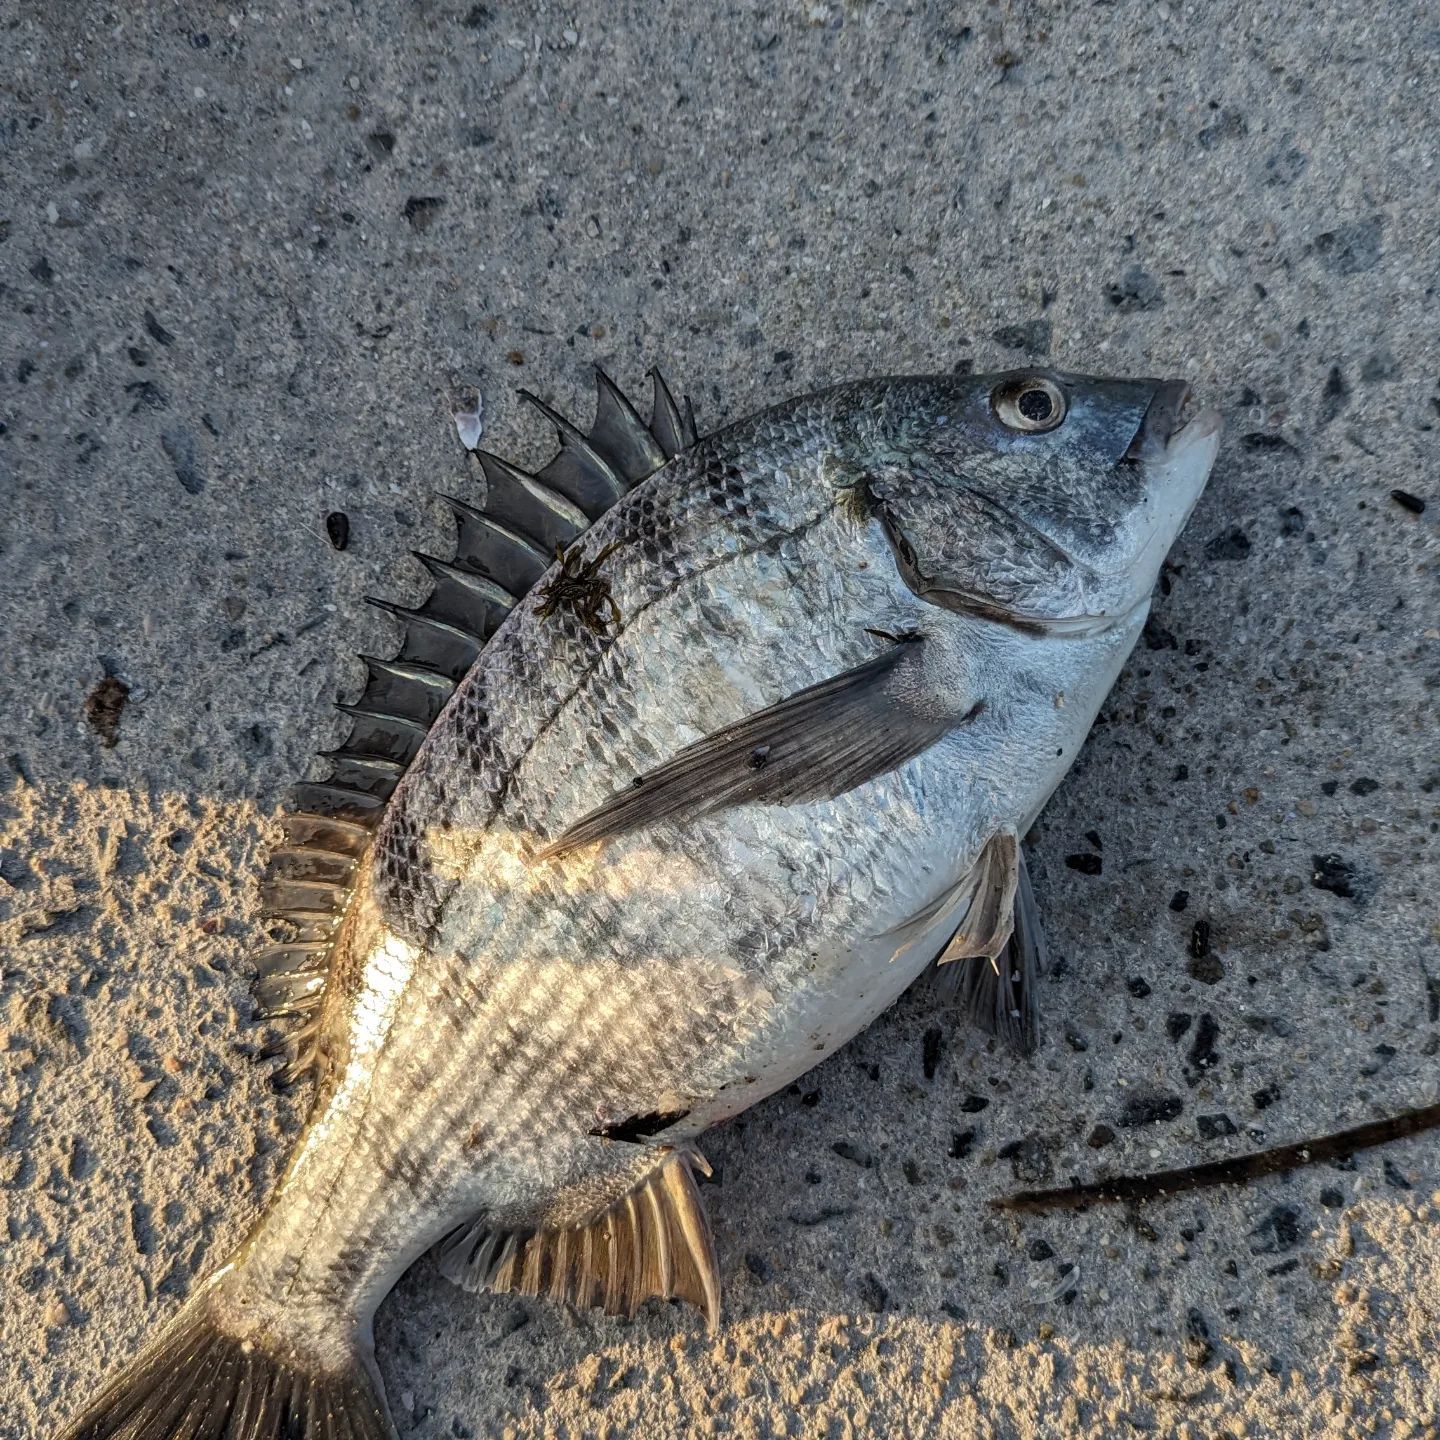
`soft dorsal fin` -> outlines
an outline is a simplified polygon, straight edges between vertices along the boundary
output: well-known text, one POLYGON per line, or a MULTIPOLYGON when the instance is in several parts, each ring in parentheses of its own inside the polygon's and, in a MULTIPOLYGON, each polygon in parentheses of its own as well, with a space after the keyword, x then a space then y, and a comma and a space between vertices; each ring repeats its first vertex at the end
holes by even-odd
POLYGON ((572 1228, 516 1234, 488 1228, 483 1219, 452 1233, 437 1247, 441 1273, 466 1289, 549 1297, 579 1306, 602 1308, 608 1314, 632 1315, 647 1298, 683 1298, 703 1311, 712 1332, 719 1320, 719 1281, 711 1233, 693 1173, 711 1174, 709 1167, 696 1150, 670 1150, 651 1176, 590 1222, 572 1228))
POLYGON ((384 808, 439 712, 508 613, 545 573, 559 547, 567 547, 623 495, 697 440, 688 399, 682 414, 659 371, 653 371, 653 416, 648 426, 609 377, 597 369, 597 413, 588 434, 529 396, 558 429, 562 446, 554 459, 533 475, 488 452, 474 451, 484 496, 477 502, 446 498, 457 525, 455 554, 448 560, 418 554, 433 583, 427 599, 409 609, 381 599, 371 602, 395 616, 403 632, 398 652, 388 660, 365 656, 367 680, 358 698, 338 707, 354 721, 345 742, 325 753, 331 774, 293 788, 284 820, 288 843, 271 857, 261 892, 272 941, 256 956, 260 975, 255 994, 262 1016, 308 1016, 308 1023, 276 1048, 290 1058, 279 1078, 290 1082, 315 1064, 318 1015, 334 942, 357 868, 384 808))

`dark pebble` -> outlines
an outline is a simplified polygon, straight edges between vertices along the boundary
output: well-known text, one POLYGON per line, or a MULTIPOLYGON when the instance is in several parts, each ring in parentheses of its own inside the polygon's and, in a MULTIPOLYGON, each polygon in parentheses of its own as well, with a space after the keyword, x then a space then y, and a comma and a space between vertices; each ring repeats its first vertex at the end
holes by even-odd
POLYGON ((1359 777, 1349 785, 1350 792, 1358 796, 1366 796, 1372 794, 1380 788, 1379 782, 1370 777, 1359 777))
POLYGON ((1260 1254, 1287 1253, 1303 1241, 1303 1214, 1295 1205, 1281 1204, 1275 1206, 1252 1234, 1257 1241, 1251 1248, 1253 1253, 1260 1254))
POLYGON ((997 1158, 1010 1161, 1015 1179, 1027 1183, 1038 1183, 1048 1181, 1054 1172, 1049 1143, 1040 1135, 1027 1135, 1021 1139, 1007 1143, 998 1149, 997 1158))
POLYGON ((878 1313, 885 1309, 888 1299, 888 1292, 872 1273, 867 1272, 857 1287, 860 1297, 869 1309, 878 1313))
POLYGON ((1203 1368, 1209 1364, 1214 1357, 1214 1347, 1211 1341, 1209 1327, 1201 1311, 1192 1307, 1187 1311, 1185 1348, 1187 1361, 1194 1368, 1203 1368))
POLYGON ((977 1137, 977 1132, 974 1128, 965 1130, 953 1132, 949 1148, 949 1157, 957 1159, 964 1159, 968 1157, 972 1150, 977 1137))
POLYGON ((1393 1161, 1387 1158, 1383 1165, 1383 1171, 1385 1182, 1393 1188, 1407 1190, 1412 1189, 1413 1185, 1409 1178, 1400 1171, 1393 1161))
POLYGON ((1254 452, 1265 452, 1299 456, 1299 452, 1296 446, 1284 437, 1274 432, 1249 432, 1241 436, 1240 443, 1244 449, 1254 452))
POLYGON ((1408 512, 1418 515, 1423 514, 1426 508, 1426 500, 1402 489, 1391 489, 1390 498, 1408 512))
POLYGON ((1337 854, 1331 853, 1323 855, 1312 855, 1313 869, 1311 880, 1313 887, 1333 894, 1342 898, 1356 898, 1356 873, 1354 867, 1337 854))
POLYGON ((204 489, 204 479, 199 466, 198 451, 195 438, 187 428, 179 427, 160 434, 161 447, 171 464, 179 482, 186 492, 196 496, 204 489))
POLYGON ((1042 1238, 1036 1238, 1031 1241, 1027 1248, 1027 1254, 1030 1260, 1040 1262, 1053 1258, 1055 1252, 1052 1246, 1042 1238))
POLYGON ((1133 1128, 1147 1124, 1172 1121, 1183 1112, 1183 1102, 1179 1097, 1158 1091, 1133 1094, 1126 1101, 1117 1118, 1117 1123, 1124 1128, 1133 1128))
POLYGON ((1172 1041, 1177 1041, 1187 1033, 1193 1021, 1193 1017, 1190 1013, 1182 1012, 1172 1012, 1166 1016, 1166 1028, 1167 1034, 1172 1041))
POLYGON ((1136 999, 1144 999, 1152 993, 1152 988, 1146 979, 1137 976, 1129 978, 1126 982, 1127 988, 1136 999))
POLYGON ((1281 1098, 1281 1090, 1279 1086, 1273 1083, 1253 1092, 1251 1099, 1255 1108, 1262 1111, 1269 1108, 1281 1098))
POLYGON ((1197 1130, 1202 1139, 1213 1139, 1231 1136, 1238 1133, 1236 1125, 1226 1114, 1217 1114, 1197 1117, 1197 1130))
POLYGON ((1213 1015, 1207 1013, 1202 1015, 1196 1029, 1196 1034, 1188 1055, 1189 1064, 1199 1072, 1211 1068, 1219 1062, 1216 1047, 1220 1028, 1213 1015))
POLYGON ((1177 891, 1173 894, 1169 903, 1170 910, 1175 913, 1182 913, 1187 907, 1190 897, 1189 892, 1183 889, 1177 891))
POLYGON ((1250 553, 1251 543, 1247 534, 1236 525, 1206 542, 1205 553, 1210 559, 1220 561, 1237 561, 1245 558, 1250 553))
POLYGON ((992 338, 999 344, 1007 348, 1022 351, 1039 356, 1049 355, 1052 337, 1052 324, 1045 320, 1034 320, 1029 322, 1003 326, 992 332, 992 338))
POLYGON ((338 551, 344 551, 349 544, 350 528, 348 516, 342 511, 336 510, 328 513, 325 519, 325 526, 328 539, 333 548, 338 551))
POLYGON ((1329 372, 1322 392, 1320 409, 1321 423, 1328 424, 1338 416, 1348 403, 1351 392, 1338 365, 1332 365, 1329 372))
POLYGON ((84 707, 85 718, 99 737, 103 748, 112 748, 118 743, 119 723, 130 693, 129 687, 114 675, 101 679, 87 696, 84 707))
POLYGON ((407 199, 403 208, 404 217, 414 229, 422 233, 430 228, 439 211, 446 203, 444 197, 434 196, 412 196, 407 199))
POLYGON ((174 342, 175 336, 162 325, 151 311, 147 309, 143 313, 143 326, 152 339, 163 346, 171 346, 174 342))
POLYGON ((1320 788, 1321 792, 1328 797, 1337 794, 1339 781, 1334 780, 1328 780, 1321 783, 1320 788))
POLYGON ((937 1026, 930 1026, 924 1033, 922 1043, 922 1066, 924 1077, 928 1080, 933 1079, 939 1066, 943 1049, 943 1031, 937 1026))
POLYGON ((1087 1139, 1087 1146, 1097 1149, 1103 1148, 1113 1143, 1116 1139, 1116 1132, 1109 1126, 1102 1123, 1095 1126, 1087 1139))
POLYGON ((981 1112, 990 1105, 990 1098, 974 1094, 968 1094, 960 1103, 961 1112, 972 1114, 981 1112))
POLYGON ((1103 864, 1102 859, 1098 854, 1088 853, 1075 853, 1065 857, 1065 864, 1070 868, 1084 874, 1094 876, 1102 873, 1103 864))
POLYGON ((837 1141, 832 1144, 832 1150, 839 1156, 863 1168, 870 1168, 874 1165, 873 1157, 864 1150, 847 1141, 837 1141))

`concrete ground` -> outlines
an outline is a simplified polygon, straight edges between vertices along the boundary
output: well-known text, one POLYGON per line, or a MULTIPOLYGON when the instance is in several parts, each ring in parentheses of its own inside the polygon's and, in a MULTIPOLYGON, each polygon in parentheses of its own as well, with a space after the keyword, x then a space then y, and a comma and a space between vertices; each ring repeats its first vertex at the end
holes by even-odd
POLYGON ((438 4, 431 1, 51 5, 0 3, 0 1011, 0 1434, 44 1438, 244 1234, 299 1127, 305 1097, 272 1094, 246 994, 257 876, 283 788, 341 728, 328 705, 388 631, 361 596, 420 592, 410 548, 446 551, 450 528, 434 491, 474 492, 448 413, 457 387, 482 391, 489 445, 534 462, 549 438, 512 397, 520 383, 587 415, 592 361, 635 389, 657 359, 694 398, 704 429, 782 395, 865 374, 1046 362, 1095 373, 1184 375, 1230 422, 1212 486, 1175 551, 1151 627, 1034 839, 1036 882, 1060 965, 1045 987, 1046 1040, 1029 1062, 997 1051, 921 990, 805 1081, 712 1138, 726 1322, 712 1339, 689 1313, 649 1308, 629 1324, 455 1291, 423 1262, 381 1310, 377 1349, 402 1436, 1436 1436, 1440 1402, 1440 1140, 1427 1135, 1338 1164, 1171 1202, 1016 1220, 986 1204, 1020 1185, 1223 1157, 1435 1101, 1440 1024, 1437 522, 1440 22, 1432 5, 1095 3, 438 4), (348 549, 326 539, 332 511, 349 517, 348 549))

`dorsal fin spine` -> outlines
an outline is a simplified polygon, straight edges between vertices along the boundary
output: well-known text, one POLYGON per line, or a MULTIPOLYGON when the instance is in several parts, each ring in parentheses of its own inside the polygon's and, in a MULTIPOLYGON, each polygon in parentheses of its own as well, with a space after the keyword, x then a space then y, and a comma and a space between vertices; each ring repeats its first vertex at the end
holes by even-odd
MULTIPOLYGON (((399 651, 391 660, 365 656, 366 682, 358 699, 337 706, 355 721, 347 740, 324 754, 333 767, 329 779, 294 785, 283 822, 289 842, 274 855, 266 881, 271 920, 287 922, 290 937, 260 951, 261 968, 313 977, 295 985, 272 984, 268 992, 291 1014, 314 1010, 355 870, 387 802, 440 710, 506 615, 549 567, 555 547, 566 548, 628 490, 695 441, 695 428, 687 397, 683 415, 658 371, 651 371, 655 392, 654 417, 647 426, 623 392, 596 366, 597 414, 588 436, 529 391, 519 393, 557 428, 561 450, 535 475, 485 450, 473 450, 487 493, 481 505, 445 496, 457 527, 455 559, 415 553, 434 583, 427 599, 412 609, 378 598, 369 602, 393 615, 404 631, 399 651), (333 877, 324 881, 285 872, 308 870, 333 877)), ((290 1054, 276 1081, 290 1084, 319 1062, 319 1013, 278 1048, 290 1054)), ((603 1283, 608 1302, 616 1264, 610 1255, 604 1281, 565 1249, 561 1245, 562 1271, 547 1278, 551 1288, 563 1287, 579 1273, 586 1293, 603 1283)), ((512 1235, 487 1264, 488 1273, 515 1272, 522 1258, 512 1235)), ((627 1211, 634 1233, 642 1232, 653 1194, 646 1192, 627 1211)), ((524 1281, 538 1287, 548 1283, 542 1258, 526 1259, 524 1281)), ((667 1255, 661 1267, 669 1288, 673 1260, 667 1255)), ((658 1244, 663 1246, 670 1232, 662 1225, 658 1244)))

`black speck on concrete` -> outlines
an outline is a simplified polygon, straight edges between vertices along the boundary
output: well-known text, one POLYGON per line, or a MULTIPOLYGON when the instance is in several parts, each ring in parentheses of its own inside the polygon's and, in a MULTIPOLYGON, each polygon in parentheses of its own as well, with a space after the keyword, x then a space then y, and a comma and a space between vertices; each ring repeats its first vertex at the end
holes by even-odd
POLYGON ((143 324, 146 331, 155 342, 163 346, 171 346, 174 342, 175 336, 161 324, 154 314, 148 309, 143 312, 143 324))
POLYGON ((1379 781, 1369 777, 1358 777, 1349 786, 1350 792, 1358 796, 1367 796, 1380 789, 1379 781))
POLYGON ((406 201, 403 208, 404 217, 416 231, 422 233, 429 230, 440 210, 446 203, 444 197, 434 196, 410 196, 406 201))
POLYGON ((1054 1257, 1055 1252, 1052 1246, 1042 1238, 1037 1237, 1029 1242, 1027 1249, 1027 1254, 1029 1259, 1036 1262, 1042 1262, 1054 1257))
POLYGON ((1243 448, 1250 452, 1276 454, 1288 457, 1298 457, 1300 452, 1294 443, 1278 433, 1267 431, 1247 432, 1240 437, 1240 443, 1243 448))
POLYGON ((1299 1208, 1289 1204, 1279 1204, 1274 1207, 1253 1233, 1252 1253, 1261 1254, 1285 1253, 1297 1247, 1303 1240, 1303 1216, 1299 1208))
POLYGON ((1206 543, 1205 552, 1208 558, 1218 561, 1236 561, 1245 559, 1251 552, 1251 542, 1247 534, 1238 526, 1234 526, 1213 537, 1206 543))
POLYGON ((1190 897, 1188 890, 1181 889, 1174 892, 1169 903, 1169 909, 1175 913, 1182 913, 1187 907, 1190 897))
POLYGON ((1357 897, 1357 876, 1354 867, 1337 853, 1312 855, 1313 867, 1311 881, 1313 887, 1333 894, 1339 897, 1353 899, 1357 897))
POLYGON ((1115 1132, 1110 1126, 1103 1123, 1094 1126, 1086 1142, 1090 1148, 1099 1149, 1114 1143, 1117 1137, 1115 1132))
POLYGON ((1076 853, 1065 856, 1065 864, 1070 868, 1086 875, 1094 876, 1101 875, 1103 868, 1103 863, 1100 855, 1091 853, 1076 853))
POLYGON ((1218 1063, 1219 1058, 1216 1046, 1219 1035, 1219 1026, 1213 1015, 1207 1013, 1202 1015, 1196 1028, 1196 1033, 1189 1052, 1188 1062, 1197 1071, 1203 1071, 1211 1068, 1218 1063))
POLYGON ((350 532, 349 518, 344 511, 330 511, 325 518, 326 533, 330 544, 337 551, 343 551, 348 547, 350 532))
POLYGON ((977 1132, 974 1128, 953 1132, 948 1152, 951 1159, 964 1159, 969 1156, 977 1137, 977 1132))
POLYGON ((1148 1124, 1174 1121, 1183 1111, 1184 1105, 1180 1097, 1159 1090, 1144 1090, 1130 1095, 1126 1100, 1117 1118, 1117 1123, 1123 1128, 1134 1128, 1148 1124))
POLYGON ((1238 1133, 1236 1126, 1227 1114, 1220 1114, 1198 1116, 1196 1123, 1199 1137, 1206 1140, 1232 1136, 1238 1133))
POLYGON ((866 1272, 857 1287, 861 1299, 869 1309, 877 1313, 884 1311, 888 1301, 888 1292, 872 1272, 866 1272))
POLYGON ((989 1106, 990 1100, 986 1097, 971 1093, 963 1098, 960 1104, 960 1110, 965 1113, 979 1113, 989 1106))
POLYGON ((939 1026, 930 1026, 924 1033, 922 1043, 922 1068, 924 1076, 927 1080, 933 1079, 938 1069, 943 1051, 943 1033, 939 1026))
POLYGON ((1339 365, 1331 365, 1322 391, 1320 405, 1320 420, 1322 425, 1329 424, 1342 412, 1349 402, 1351 392, 1339 365))
POLYGON ((1152 988, 1149 983, 1144 977, 1135 976, 1127 979, 1126 985, 1131 995, 1138 999, 1144 999, 1152 993, 1152 988))
POLYGON ((1391 500, 1410 513, 1418 515, 1423 514, 1426 508, 1426 503, 1424 499, 1402 489, 1397 488, 1389 491, 1391 500))
POLYGON ((1193 1021, 1193 1017, 1190 1013, 1182 1012, 1172 1012, 1166 1016, 1166 1031, 1169 1038, 1173 1041, 1179 1041, 1188 1031, 1193 1021))

